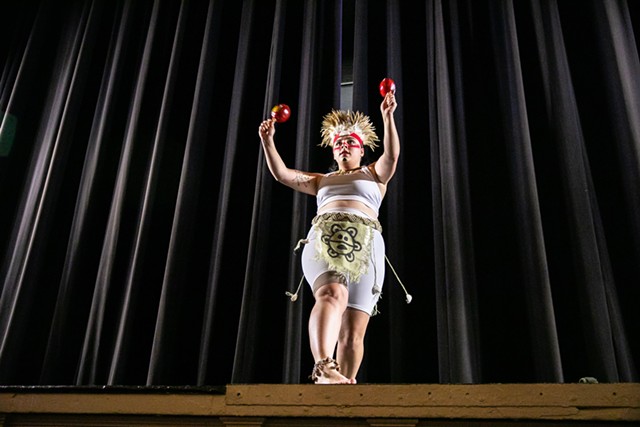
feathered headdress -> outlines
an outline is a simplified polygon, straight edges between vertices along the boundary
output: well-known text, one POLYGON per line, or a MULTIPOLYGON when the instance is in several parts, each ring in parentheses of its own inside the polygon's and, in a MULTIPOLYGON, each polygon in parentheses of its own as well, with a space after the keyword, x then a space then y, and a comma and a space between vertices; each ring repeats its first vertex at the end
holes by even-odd
POLYGON ((325 115, 321 128, 322 142, 319 144, 323 147, 332 147, 336 139, 343 136, 352 136, 359 140, 365 146, 367 146, 373 150, 378 146, 375 142, 379 140, 375 132, 375 128, 372 124, 368 116, 358 112, 338 110, 332 110, 330 114, 325 115))

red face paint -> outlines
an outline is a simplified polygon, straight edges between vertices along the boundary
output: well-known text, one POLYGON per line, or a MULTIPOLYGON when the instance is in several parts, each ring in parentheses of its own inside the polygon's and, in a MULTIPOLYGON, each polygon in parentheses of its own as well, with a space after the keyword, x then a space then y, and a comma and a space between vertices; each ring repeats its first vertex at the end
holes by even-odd
POLYGON ((363 148, 363 142, 359 135, 355 133, 352 133, 348 135, 342 135, 338 134, 334 137, 334 141, 333 148, 335 150, 340 149, 345 142, 350 148, 363 148), (346 138, 342 141, 337 141, 343 138, 346 138))

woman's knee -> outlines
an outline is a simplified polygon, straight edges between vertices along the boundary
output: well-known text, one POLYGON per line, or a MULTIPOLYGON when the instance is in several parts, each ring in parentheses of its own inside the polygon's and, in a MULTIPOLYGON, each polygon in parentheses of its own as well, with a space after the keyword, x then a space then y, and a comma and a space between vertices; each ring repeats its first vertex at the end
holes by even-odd
POLYGON ((364 345, 364 334, 351 330, 345 329, 347 330, 341 330, 339 337, 339 341, 340 345, 344 348, 351 348, 353 349, 361 347, 364 345))
POLYGON ((316 301, 320 301, 339 304, 346 305, 348 298, 348 292, 345 286, 340 283, 328 283, 319 287, 314 294, 316 301))

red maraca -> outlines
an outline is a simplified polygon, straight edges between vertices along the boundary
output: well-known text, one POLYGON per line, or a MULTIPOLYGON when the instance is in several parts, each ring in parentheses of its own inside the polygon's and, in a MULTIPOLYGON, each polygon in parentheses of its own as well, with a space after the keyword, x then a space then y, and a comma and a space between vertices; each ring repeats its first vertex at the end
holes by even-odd
POLYGON ((395 94, 396 86, 394 81, 390 78, 384 78, 381 82, 379 86, 379 90, 382 97, 385 97, 388 92, 391 92, 395 94))
POLYGON ((278 104, 272 108, 271 113, 272 120, 278 123, 282 123, 287 121, 290 117, 291 111, 288 105, 284 104, 278 104))

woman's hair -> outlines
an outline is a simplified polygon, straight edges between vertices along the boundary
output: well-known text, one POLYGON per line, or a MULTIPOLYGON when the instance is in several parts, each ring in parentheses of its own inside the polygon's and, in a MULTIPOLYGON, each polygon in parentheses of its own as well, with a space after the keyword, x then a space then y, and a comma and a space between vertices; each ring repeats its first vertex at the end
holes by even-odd
MULTIPOLYGON (((372 151, 379 146, 375 143, 379 140, 375 132, 375 128, 371 122, 369 117, 358 111, 354 112, 350 110, 332 110, 329 114, 325 115, 323 119, 321 132, 322 140, 319 146, 328 147, 332 147, 336 138, 343 136, 350 136, 358 140, 362 145, 364 153, 360 161, 361 166, 365 166, 369 164, 369 158, 368 153, 365 147, 369 147, 372 151)), ((334 158, 328 172, 334 172, 340 168, 334 158)))
POLYGON ((330 113, 324 116, 321 129, 322 141, 320 145, 324 147, 332 147, 336 138, 340 136, 352 136, 360 141, 363 146, 367 146, 373 150, 379 145, 375 144, 379 140, 375 132, 375 128, 372 124, 368 116, 356 111, 332 110, 330 113))

